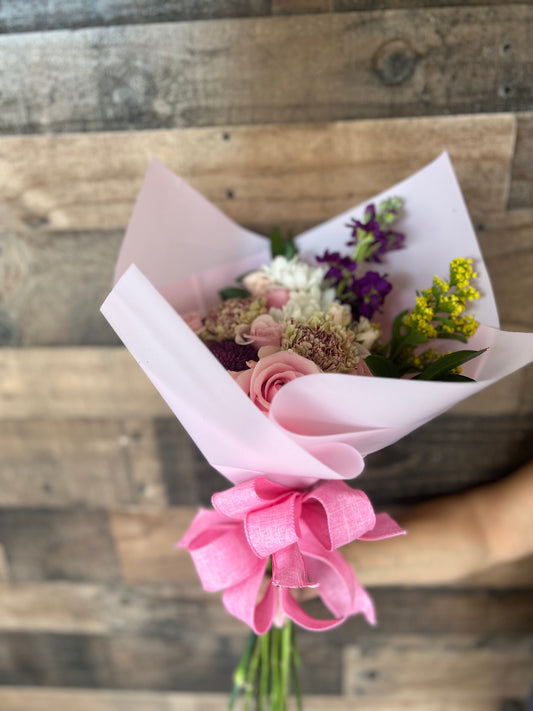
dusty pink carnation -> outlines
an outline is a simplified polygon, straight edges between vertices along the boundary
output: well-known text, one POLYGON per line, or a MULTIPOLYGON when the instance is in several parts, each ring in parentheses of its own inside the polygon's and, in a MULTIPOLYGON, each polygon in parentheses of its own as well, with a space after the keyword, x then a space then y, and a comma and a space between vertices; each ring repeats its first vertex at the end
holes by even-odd
POLYGON ((274 308, 280 309, 289 301, 290 297, 290 292, 287 288, 280 286, 275 286, 270 288, 266 294, 267 302, 267 309, 274 308))
POLYGON ((320 373, 322 372, 316 364, 290 350, 286 350, 273 353, 262 358, 257 362, 247 364, 251 366, 247 371, 231 372, 232 376, 257 407, 264 412, 268 413, 273 399, 277 393, 284 385, 301 376, 320 373))
POLYGON ((255 318, 253 322, 249 325, 243 324, 237 327, 235 340, 239 345, 252 344, 258 349, 264 346, 281 346, 282 330, 282 325, 278 323, 268 314, 264 314, 255 318))
POLYGON ((259 270, 250 273, 245 276, 242 281, 243 287, 256 297, 266 297, 269 289, 273 284, 272 280, 259 270))

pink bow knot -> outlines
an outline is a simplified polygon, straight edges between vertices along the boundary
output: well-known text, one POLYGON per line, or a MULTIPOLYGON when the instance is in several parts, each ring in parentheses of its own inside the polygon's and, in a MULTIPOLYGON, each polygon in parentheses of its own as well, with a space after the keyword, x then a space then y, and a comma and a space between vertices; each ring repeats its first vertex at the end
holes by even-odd
POLYGON ((278 606, 297 623, 309 629, 325 629, 339 624, 349 615, 362 612, 372 624, 375 620, 373 606, 369 597, 357 580, 353 571, 336 549, 356 539, 375 540, 404 533, 387 514, 375 514, 368 498, 362 491, 353 489, 341 481, 328 481, 310 490, 302 491, 288 488, 259 477, 214 495, 212 500, 215 511, 200 511, 179 544, 190 552, 204 589, 209 591, 224 590, 224 604, 229 611, 261 634, 270 628, 278 606), (305 614, 289 589, 316 586, 321 599, 335 616, 335 620, 317 620, 305 614), (270 556, 272 560, 272 580, 260 602, 256 603, 270 556))

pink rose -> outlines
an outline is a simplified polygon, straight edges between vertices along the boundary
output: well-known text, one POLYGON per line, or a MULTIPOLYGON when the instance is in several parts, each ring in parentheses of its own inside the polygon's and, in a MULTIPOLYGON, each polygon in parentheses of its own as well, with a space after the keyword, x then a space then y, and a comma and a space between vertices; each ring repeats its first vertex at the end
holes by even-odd
POLYGON ((238 344, 243 345, 250 343, 259 349, 264 346, 281 346, 282 332, 282 325, 278 323, 268 314, 264 314, 255 318, 253 322, 249 325, 243 324, 237 327, 236 332, 237 334, 235 340, 238 344))
POLYGON ((290 350, 286 350, 267 355, 254 364, 249 370, 231 374, 239 385, 259 409, 266 413, 270 410, 271 402, 281 387, 299 377, 306 375, 321 373, 321 369, 314 363, 290 350))

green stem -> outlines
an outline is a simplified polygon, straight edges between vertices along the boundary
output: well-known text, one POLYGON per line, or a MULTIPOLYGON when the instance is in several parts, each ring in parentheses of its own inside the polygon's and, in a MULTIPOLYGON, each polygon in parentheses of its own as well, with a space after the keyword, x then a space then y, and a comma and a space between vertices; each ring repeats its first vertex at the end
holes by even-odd
POLYGON ((292 630, 292 644, 291 667, 292 684, 296 698, 298 711, 303 711, 303 702, 301 690, 298 673, 298 667, 300 667, 302 663, 301 657, 296 642, 296 638, 295 628, 293 625, 292 630))
POLYGON ((245 648, 233 675, 233 687, 228 707, 228 711, 232 711, 234 709, 237 698, 240 693, 245 686, 246 679, 246 675, 249 659, 257 638, 256 634, 252 632, 248 637, 245 648))
POLYGON ((290 662, 292 655, 292 624, 290 620, 287 620, 281 631, 281 693, 283 702, 282 709, 285 711, 287 699, 289 694, 290 676, 290 662))
POLYGON ((249 636, 245 649, 234 675, 234 685, 229 704, 229 711, 233 711, 238 696, 244 692, 243 711, 250 711, 255 697, 257 711, 287 711, 291 683, 296 697, 298 711, 302 711, 302 697, 296 668, 302 664, 295 640, 295 628, 290 620, 281 628, 272 627, 270 631, 260 636, 253 634, 249 636))
POLYGON ((270 633, 267 633, 261 636, 261 660, 260 681, 260 685, 258 707, 258 711, 265 711, 265 705, 268 701, 269 664, 270 633))
POLYGON ((270 632, 271 638, 270 660, 271 678, 270 711, 280 711, 280 680, 279 657, 279 652, 280 630, 276 627, 272 627, 270 632))
POLYGON ((261 637, 257 636, 255 642, 253 650, 251 654, 246 683, 246 688, 244 706, 245 711, 249 709, 253 698, 256 693, 256 679, 259 667, 261 656, 261 637))

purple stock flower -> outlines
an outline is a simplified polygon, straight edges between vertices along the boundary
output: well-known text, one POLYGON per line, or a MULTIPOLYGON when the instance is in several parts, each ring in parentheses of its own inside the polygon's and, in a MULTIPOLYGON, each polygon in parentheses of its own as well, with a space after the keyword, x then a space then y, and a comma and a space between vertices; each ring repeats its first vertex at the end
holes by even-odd
POLYGON ((316 259, 317 262, 326 264, 329 268, 324 278, 331 281, 333 285, 337 285, 341 281, 348 276, 356 269, 357 263, 348 256, 343 256, 338 252, 330 252, 326 250, 322 257, 317 256, 316 259))
POLYGON ((385 277, 374 271, 368 271, 364 276, 358 279, 354 279, 351 285, 351 290, 353 295, 352 310, 356 316, 364 316, 371 319, 376 311, 380 311, 386 296, 392 290, 392 286, 385 277))
MULTIPOLYGON (((364 221, 360 221, 353 218, 351 222, 346 226, 351 229, 352 239, 346 243, 349 246, 358 244, 360 240, 358 232, 360 230, 373 236, 373 245, 369 252, 368 256, 364 257, 364 261, 382 262, 381 258, 387 251, 399 249, 403 246, 405 235, 395 231, 384 229, 377 218, 374 204, 369 204, 365 210, 364 221)), ((392 210, 390 212, 394 213, 396 211, 392 210)))

